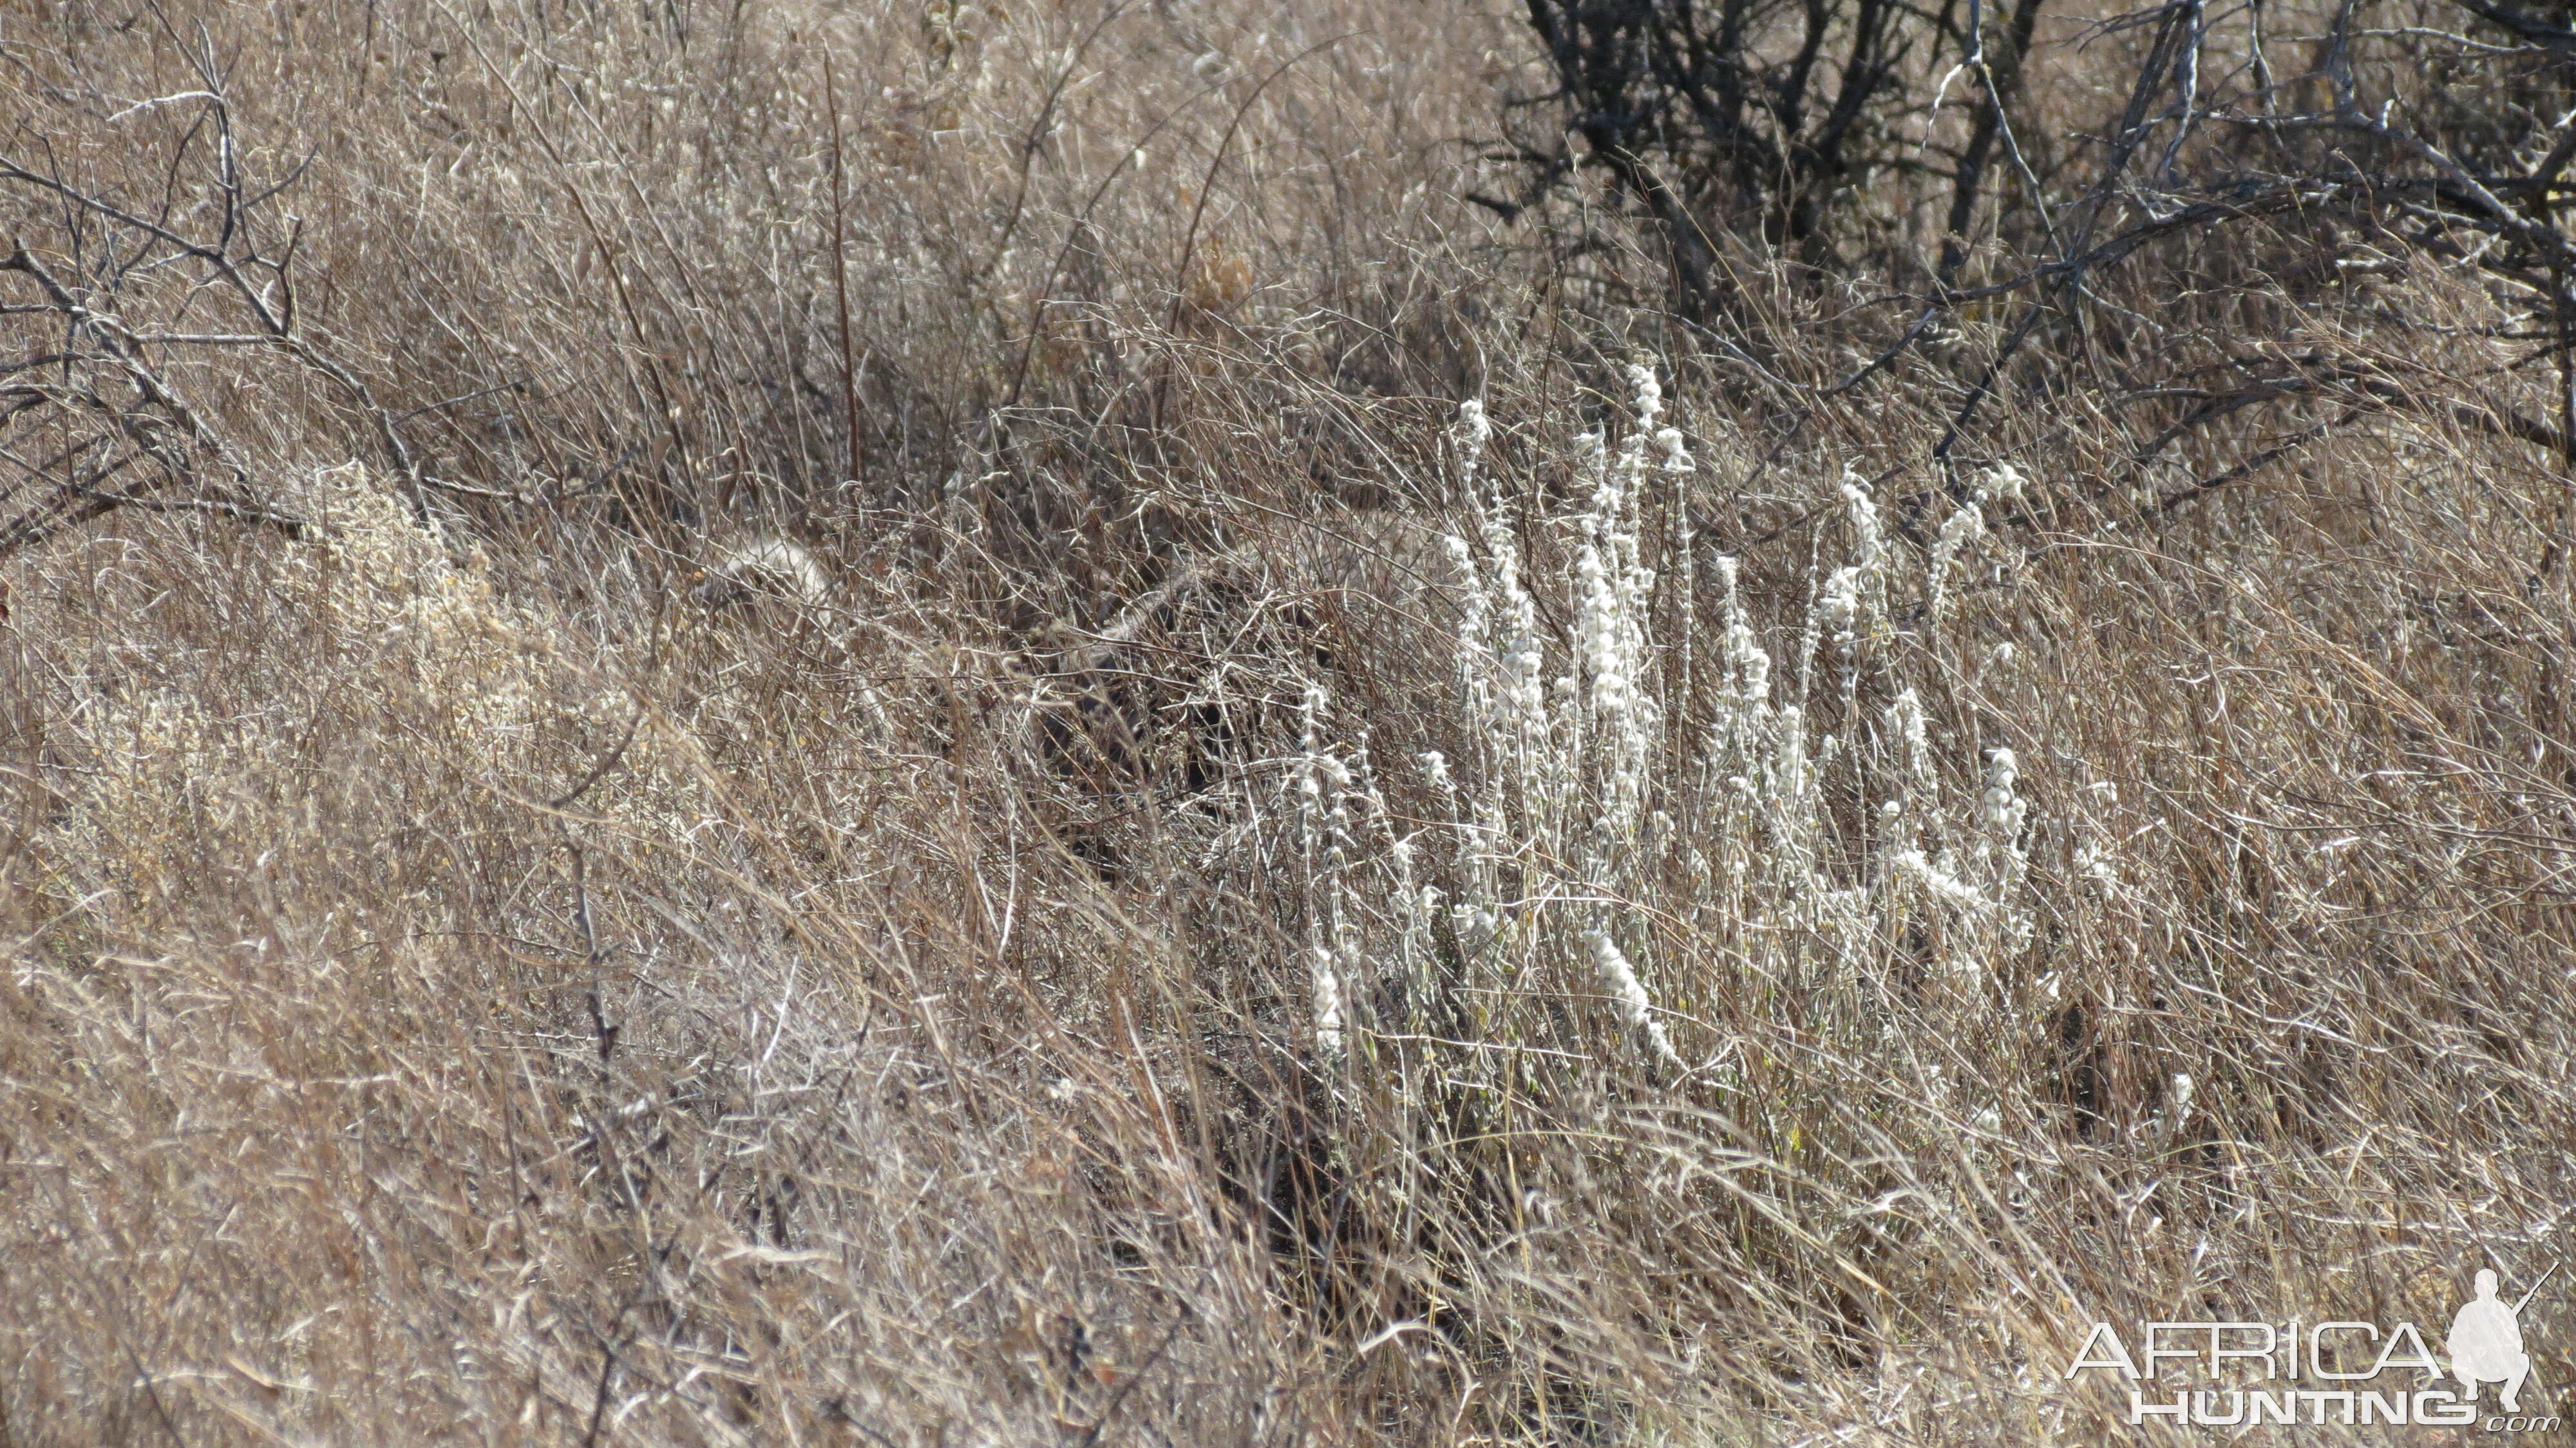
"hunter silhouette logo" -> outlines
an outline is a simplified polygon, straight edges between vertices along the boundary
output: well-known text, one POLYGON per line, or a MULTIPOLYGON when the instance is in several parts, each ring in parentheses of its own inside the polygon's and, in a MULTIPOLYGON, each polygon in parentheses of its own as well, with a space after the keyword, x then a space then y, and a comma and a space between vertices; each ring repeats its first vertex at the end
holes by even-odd
POLYGON ((2452 1358, 2453 1374, 2462 1384, 2464 1398, 2474 1403, 2481 1383, 2501 1384, 2500 1405, 2507 1414, 2518 1412, 2518 1396, 2530 1372, 2530 1359, 2524 1348, 2519 1323, 2520 1313, 2556 1269, 2556 1265, 2508 1308, 2498 1297, 2498 1275, 2492 1270, 2480 1270, 2475 1277, 2476 1296, 2457 1311, 2446 1344, 2452 1358))
POLYGON ((2482 1269, 2474 1275, 2474 1296, 2456 1311, 2440 1358, 2413 1323, 2382 1324, 2356 1320, 2207 1320, 2142 1322, 2131 1339, 2107 1322, 2097 1322, 2062 1376, 2071 1382, 2091 1372, 2126 1378, 2129 1425, 2160 1419, 2175 1426, 2343 1425, 2482 1427, 2489 1433, 2552 1433, 2564 1424, 2557 1415, 2525 1416, 2520 1399, 2534 1368, 2522 1334, 2521 1313, 2557 1271, 2555 1264, 2510 1305, 2499 1297, 2499 1273, 2482 1269), (2498 1387, 2498 1411, 2483 1413, 2477 1400, 2482 1385, 2498 1387))

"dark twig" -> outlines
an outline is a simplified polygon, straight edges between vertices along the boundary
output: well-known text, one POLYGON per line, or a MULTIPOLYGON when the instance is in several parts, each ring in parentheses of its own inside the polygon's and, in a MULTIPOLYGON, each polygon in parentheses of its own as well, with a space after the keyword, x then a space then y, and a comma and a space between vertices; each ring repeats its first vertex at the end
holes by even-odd
POLYGON ((567 792, 549 801, 547 808, 559 810, 569 807, 619 763, 645 718, 646 710, 639 702, 634 715, 618 742, 592 769, 567 792))
POLYGON ((857 375, 847 277, 845 163, 837 85, 830 52, 826 50, 823 61, 826 109, 829 116, 832 270, 837 302, 838 347, 847 440, 847 480, 854 483, 862 476, 862 440, 857 375))
POLYGON ((2168 513, 2188 502, 2248 477, 2305 446, 2324 437, 2362 415, 2367 409, 2350 408, 2333 420, 2312 425, 2277 444, 2245 458, 2225 470, 2158 498, 2152 509, 2159 514, 2168 513))

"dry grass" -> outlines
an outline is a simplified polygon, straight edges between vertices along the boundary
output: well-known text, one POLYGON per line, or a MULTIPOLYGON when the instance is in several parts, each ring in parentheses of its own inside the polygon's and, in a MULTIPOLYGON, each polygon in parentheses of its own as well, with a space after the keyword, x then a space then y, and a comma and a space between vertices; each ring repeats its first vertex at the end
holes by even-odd
MULTIPOLYGON (((1864 388, 1822 397, 1888 340, 1868 277, 1825 280, 1729 242, 1778 350, 1754 363, 1653 312, 1636 239, 1569 255, 1462 203, 1504 91, 1535 86, 1510 16, 1370 6, 604 6, 22 7, 0 23, 6 159, 130 214, 107 218, 30 183, 0 189, 9 234, 134 332, 239 332, 247 304, 144 234, 219 226, 213 127, 210 74, 258 205, 235 210, 263 257, 293 254, 297 344, 137 349, 244 470, 183 442, 230 512, 109 510, 0 556, 0 1443, 2017 1443, 2116 1439, 2127 1404, 2059 1373, 2096 1319, 2344 1317, 2443 1325, 2479 1264, 2527 1286, 2563 1249, 2576 1127, 2568 477, 2497 418, 2553 416, 2546 367, 2515 367, 2512 303, 2421 260, 2338 280, 2287 275, 2297 227, 2248 223, 2109 298, 2173 310, 2167 372, 2255 352, 2314 380, 2314 414, 2244 413, 2155 449, 2176 408, 2109 383, 1999 395, 1960 454, 2028 477, 2019 498, 1954 496, 1923 458, 2012 316, 1970 307, 1864 388), (690 572, 770 533, 806 541, 834 580, 824 604, 697 609, 690 572), (1655 359, 1695 471, 1646 470, 1608 514, 1578 434, 1630 441, 1629 360, 1655 359), (1529 594, 1537 722, 1498 724, 1507 552, 1529 594), (1611 630, 1589 630, 1584 551, 1651 570, 1611 630), (1594 935, 1628 960, 1675 1060, 1623 1016, 1594 935), (1454 404, 1476 396, 1497 430, 1469 478, 1454 404), (2348 408, 2342 425, 2242 477, 2198 484, 2348 408)), ((2547 1410, 2576 1382, 2562 1276, 2524 1317, 2547 1410)), ((2088 115, 2120 61, 2067 29, 2043 113, 2088 115)), ((13 457, 85 446, 76 408, 0 422, 13 457)), ((7 315, 11 364, 68 347, 57 313, 7 315)), ((1877 235, 1929 244, 1895 191, 1863 198, 1877 235)))

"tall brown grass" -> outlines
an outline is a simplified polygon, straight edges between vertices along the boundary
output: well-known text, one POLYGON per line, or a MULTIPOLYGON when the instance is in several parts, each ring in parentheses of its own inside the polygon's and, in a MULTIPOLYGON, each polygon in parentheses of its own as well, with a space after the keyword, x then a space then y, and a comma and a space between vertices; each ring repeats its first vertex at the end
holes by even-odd
MULTIPOLYGON (((1541 84, 1509 14, 1369 6, 448 5, 20 7, 0 23, 7 162, 0 217, 25 253, 134 333, 242 333, 244 303, 132 218, 202 241, 229 214, 292 269, 298 346, 137 344, 245 469, 219 509, 115 507, 0 558, 0 1443, 1613 1443, 2110 1441, 2127 1403, 2062 1371, 2095 1320, 2446 1319, 2481 1264, 2519 1291, 2559 1257, 2572 1191, 2568 475, 2511 420, 2555 415, 2508 298, 2419 256, 2291 276, 2316 239, 2274 217, 2102 286, 2107 302, 2173 318, 2172 370, 2261 362, 2324 410, 2162 436, 2180 406, 2115 384, 1998 392, 1971 448, 2030 479, 1957 546, 1936 617, 1928 564, 1962 499, 1924 456, 2013 314, 1969 306, 1861 387, 1832 391, 1886 344, 1884 281, 1720 240, 1777 349, 1755 358, 1654 309, 1654 243, 1601 212, 1544 235, 1469 205, 1506 104, 1541 84), (1635 847, 1594 879, 1536 787, 1510 793, 1462 678, 1461 617, 1506 539, 1525 570, 1548 697, 1578 692, 1586 429, 1625 442, 1633 360, 1656 365, 1696 466, 1633 500, 1657 751, 1635 847), (1713 741, 1748 639, 1808 682, 1794 818, 1713 741), (767 534, 801 539, 834 580, 822 606, 708 613, 689 573, 767 534), (1889 870, 1889 791, 1963 873, 1981 841, 2016 930, 1889 870), (1800 663, 1821 588, 1856 548, 1849 476, 1885 527, 1884 602, 1800 663), (1686 1070, 1641 1047, 1582 942, 1606 919, 1686 1070), (2026 825, 1979 813, 1995 749, 2014 751, 2026 825), (1343 974, 1341 1047, 1317 1039, 1316 944, 1343 974), (1498 431, 1463 487, 1455 404, 1474 397, 1498 431), (1929 723, 1919 771, 1889 713, 1904 687, 1929 723), (227 212, 218 135, 246 181, 227 212)), ((40 497, 120 383, 25 273, 0 273, 10 392, 8 510, 40 497)), ((2071 128, 2119 77, 2117 44, 2044 29, 2025 81, 2071 128)), ((2576 1383, 2562 1276, 2524 1316, 2541 1403, 2576 1383)), ((1568 749, 1565 819, 1608 797, 1607 755, 1568 749)), ((1854 202, 1928 257, 1897 179, 1854 202)))

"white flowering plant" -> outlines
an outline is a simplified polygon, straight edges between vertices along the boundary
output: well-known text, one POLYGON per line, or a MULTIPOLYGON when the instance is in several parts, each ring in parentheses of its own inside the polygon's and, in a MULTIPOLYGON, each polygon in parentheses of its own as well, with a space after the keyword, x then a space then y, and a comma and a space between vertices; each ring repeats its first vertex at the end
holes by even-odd
MULTIPOLYGON (((1813 1103, 1777 1091, 1782 1042, 1895 1060, 1921 1106, 1971 1119, 1983 1103, 1911 1021, 2012 1009, 2037 920, 2027 856, 2037 819, 2023 788, 2027 742, 1997 743, 1935 710, 1958 583, 1993 503, 2021 486, 2007 468, 1987 475, 1925 548, 1892 539, 1887 501, 1853 470, 1826 484, 1804 599, 1759 593, 1739 556, 1694 533, 1689 499, 1723 484, 1703 459, 1735 451, 1721 426, 1699 446, 1675 420, 1653 367, 1628 368, 1629 406, 1615 439, 1592 429, 1571 436, 1564 489, 1500 460, 1494 421, 1475 400, 1462 405, 1449 437, 1457 524, 1444 543, 1456 592, 1454 663, 1436 709, 1439 746, 1414 754, 1400 803, 1368 768, 1365 739, 1338 739, 1328 690, 1306 693, 1297 766, 1315 1067, 1347 1127, 1335 1150, 1360 1199, 1393 1220, 1421 1211, 1426 1190, 1486 1193, 1512 1175, 1518 1133, 1577 1130, 1608 1102, 1701 1118, 1773 1161, 1807 1161, 1821 1146, 1813 1103)), ((1525 1225, 1553 1188, 1500 1207, 1525 1225)))

